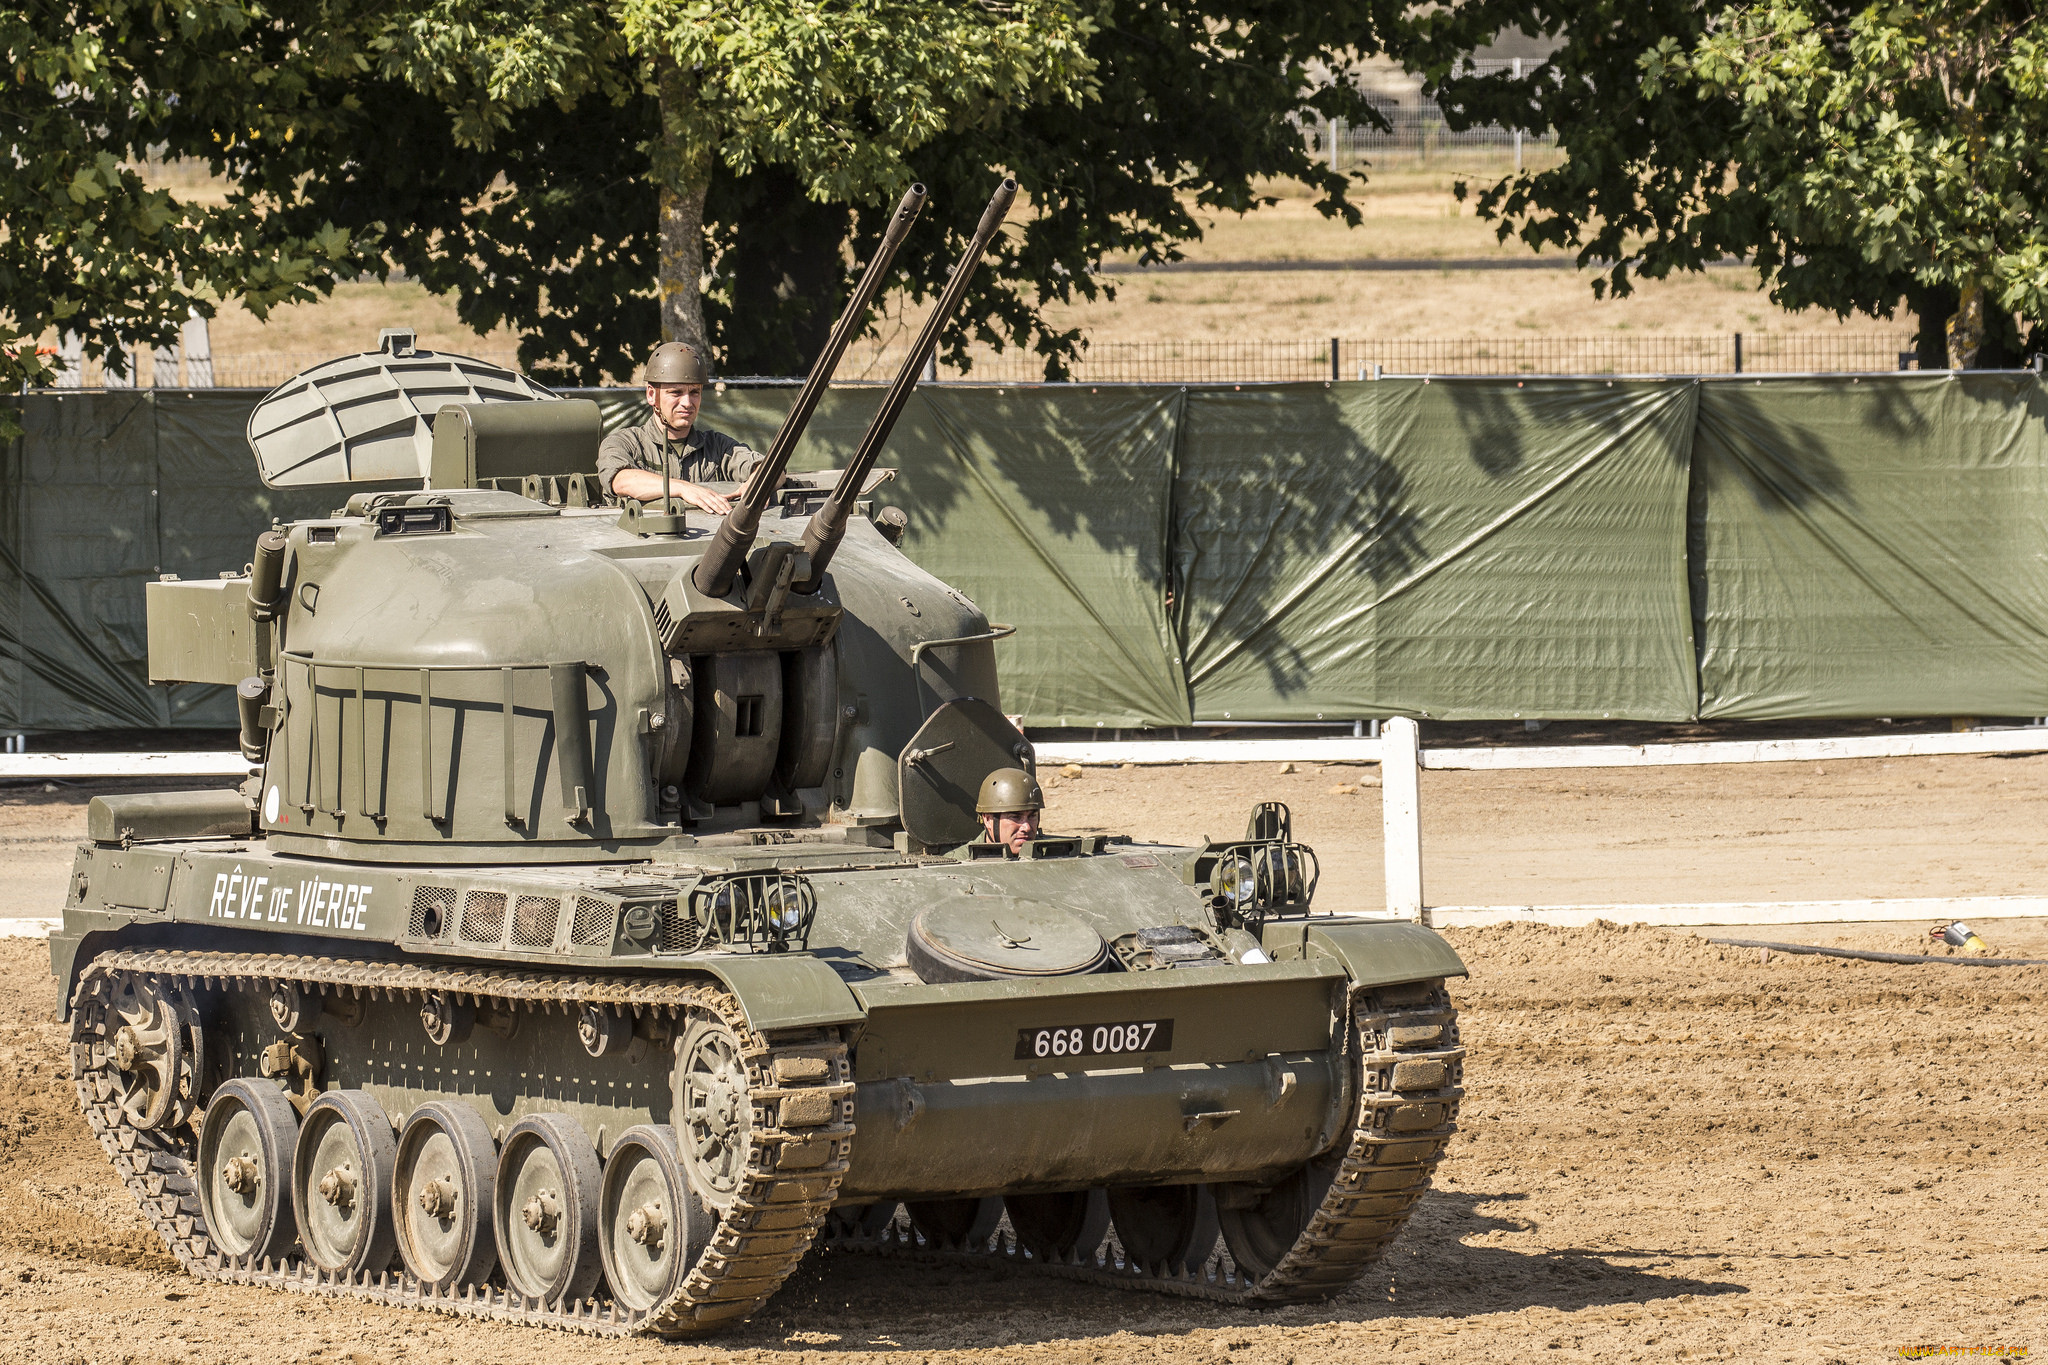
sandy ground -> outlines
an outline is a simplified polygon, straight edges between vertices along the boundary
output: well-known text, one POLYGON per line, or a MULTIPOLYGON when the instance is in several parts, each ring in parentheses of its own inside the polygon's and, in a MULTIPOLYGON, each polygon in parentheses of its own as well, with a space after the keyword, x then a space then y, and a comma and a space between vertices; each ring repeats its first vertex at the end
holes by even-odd
MULTIPOLYGON (((151 1241, 87 1135, 69 1091, 41 943, 0 942, 0 1357, 57 1362, 686 1361, 1234 1361, 1252 1365, 1349 1361, 1723 1359, 1852 1362, 1893 1358, 1903 1346, 2048 1346, 2048 1174, 2042 1170, 2045 968, 1900 967, 1722 949, 1680 931, 1519 927, 1449 933, 1473 973, 1456 991, 1465 1013, 1468 1103, 1436 1188, 1382 1264, 1333 1304, 1255 1313, 1044 1281, 1019 1272, 886 1263, 841 1253, 816 1256, 755 1321, 707 1345, 608 1344, 198 1283, 181 1277, 151 1241)), ((2032 890, 2042 879, 2032 844, 2048 760, 1935 759, 1623 775, 1428 774, 1434 899, 1625 900, 2032 890)), ((1232 834, 1251 798, 1268 793, 1294 802, 1302 835, 1323 848, 1329 897, 1369 904, 1378 812, 1373 790, 1330 795, 1367 773, 1265 769, 1090 770, 1048 793, 1064 826, 1118 823, 1148 835, 1232 834)), ((80 792, 12 791, 0 798, 0 882, 11 914, 43 883, 58 884, 83 818, 80 792)), ((1781 927, 1757 936, 1904 949, 1926 925, 1781 927)), ((1981 926, 2002 950, 2048 957, 2048 925, 2010 920, 1981 926)))

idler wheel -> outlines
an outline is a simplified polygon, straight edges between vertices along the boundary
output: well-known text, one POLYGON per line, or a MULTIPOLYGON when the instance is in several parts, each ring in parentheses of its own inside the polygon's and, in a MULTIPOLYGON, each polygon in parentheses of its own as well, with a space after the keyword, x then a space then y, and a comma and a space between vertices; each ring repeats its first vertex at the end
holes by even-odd
POLYGON ((497 1264, 497 1246, 491 1222, 496 1175, 496 1148, 483 1117, 466 1104, 432 1100, 412 1113, 399 1136, 392 1190, 398 1248, 408 1269, 427 1290, 445 1291, 486 1281, 497 1264))
POLYGON ((197 1174, 202 1211, 213 1246, 229 1258, 259 1261, 284 1257, 298 1236, 288 1185, 299 1114, 274 1083, 239 1077, 222 1085, 210 1099, 200 1137, 197 1174))
POLYGON ((712 1015, 695 1015, 687 1025, 678 1044, 673 1084, 678 1149, 692 1189, 712 1208, 721 1210, 729 1205, 745 1176, 751 1133, 752 1112, 748 1073, 739 1041, 728 1026, 712 1015))
POLYGON ((1111 960, 1111 950, 1096 930, 1059 905, 1002 895, 969 895, 950 898, 927 907, 913 919, 906 941, 906 959, 921 980, 929 984, 1014 979, 1036 979, 1101 971, 1111 960))
POLYGON ((1020 1246, 1039 1261, 1067 1262, 1081 1255, 1092 1255, 1109 1229, 1111 1219, 1105 1190, 1093 1190, 1065 1193, 1004 1196, 1003 1204, 1020 1246))
POLYGON ((911 1201, 906 1204, 914 1230, 927 1242, 948 1248, 983 1249, 998 1227, 1003 1211, 1003 1200, 995 1197, 911 1201))
POLYGON ((1256 1282, 1271 1273, 1300 1239, 1328 1193, 1339 1163, 1331 1159, 1311 1161, 1272 1187, 1227 1184, 1219 1187, 1219 1221, 1224 1241, 1239 1269, 1256 1282))
POLYGON ((1215 1203, 1206 1185, 1182 1185, 1111 1188, 1107 1194, 1108 1207, 1126 1262, 1168 1275, 1201 1268, 1215 1248, 1219 1230, 1215 1203))
POLYGON ((508 1284, 518 1293, 551 1304, 588 1298, 596 1288, 603 1270, 598 1243, 599 1165, 595 1148, 581 1126, 564 1113, 531 1115, 515 1125, 502 1144, 496 1176, 493 1211, 499 1259, 508 1284))
POLYGON ((107 1044, 116 1072, 117 1100, 128 1123, 145 1130, 174 1126, 189 1116, 191 1099, 188 1062, 188 1021, 179 1008, 179 1001, 148 979, 123 976, 114 983, 106 1018, 107 1044))
POLYGON ((307 1257, 318 1267, 341 1276, 386 1270, 396 1251, 392 1196, 397 1144, 389 1120, 375 1098, 359 1089, 326 1092, 308 1109, 298 1135, 292 1181, 292 1202, 307 1257))
POLYGON ((639 1125, 627 1131, 613 1145, 605 1163, 599 1209, 600 1242, 606 1279, 617 1302, 637 1312, 649 1311, 673 1297, 708 1244, 718 1221, 689 1190, 671 1126, 639 1125))

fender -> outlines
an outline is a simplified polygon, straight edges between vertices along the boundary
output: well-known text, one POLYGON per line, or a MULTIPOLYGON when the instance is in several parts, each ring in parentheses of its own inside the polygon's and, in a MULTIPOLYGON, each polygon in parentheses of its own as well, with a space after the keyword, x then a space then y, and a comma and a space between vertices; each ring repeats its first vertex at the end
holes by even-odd
POLYGON ((858 1024, 866 1015, 851 989, 829 965, 818 958, 791 953, 754 955, 714 954, 676 961, 675 966, 714 974, 737 998, 750 1026, 758 1032, 858 1024))
POLYGON ((1312 920, 1285 920, 1268 922, 1261 933, 1266 952, 1277 961, 1336 958, 1356 986, 1373 986, 1469 975, 1468 970, 1454 949, 1434 931, 1422 925, 1400 922, 1316 918, 1312 920))

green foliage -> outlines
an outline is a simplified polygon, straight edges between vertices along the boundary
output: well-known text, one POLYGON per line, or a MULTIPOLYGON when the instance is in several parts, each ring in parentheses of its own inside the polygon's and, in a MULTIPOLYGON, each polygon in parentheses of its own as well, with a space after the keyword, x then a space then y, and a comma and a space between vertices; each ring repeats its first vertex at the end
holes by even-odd
POLYGON ((1606 267, 1594 288, 1628 293, 1632 274, 1656 278, 1728 255, 1754 260, 1777 303, 1890 316, 1903 293, 1923 316, 1922 363, 1930 355, 1926 326, 1970 289, 1985 285, 1998 305, 2037 322, 2048 319, 2048 245, 2039 218, 2048 189, 2048 76, 2040 20, 2028 0, 1987 0, 1965 5, 1856 5, 1794 0, 1704 8, 1678 0, 1624 5, 1603 0, 1480 0, 1414 17, 1403 50, 1445 100, 1457 122, 1556 129, 1568 161, 1557 168, 1508 177, 1479 191, 1479 209, 1532 246, 1575 250, 1581 263, 1606 267), (1508 29, 1563 37, 1561 48, 1523 77, 1458 75, 1460 54, 1508 29))
MULTIPOLYGON (((0 103, 28 173, 0 185, 9 230, 0 250, 0 345, 63 323, 87 334, 92 351, 167 341, 189 310, 239 298, 256 312, 329 289, 336 275, 397 269, 454 300, 467 325, 518 331, 522 362, 557 383, 628 376, 658 334, 658 189, 681 158, 708 165, 709 322, 728 371, 791 373, 809 361, 901 190, 914 177, 932 189, 926 220, 899 257, 893 286, 927 299, 941 286, 999 172, 1018 175, 1029 202, 980 273, 947 346, 956 365, 972 337, 1037 350, 1055 375, 1082 339, 1043 322, 1044 306, 1113 291, 1092 273, 1112 253, 1171 260, 1201 231, 1189 207, 1244 212, 1260 206, 1259 178, 1291 175, 1316 187, 1323 212, 1356 221, 1344 179, 1310 159, 1286 115, 1297 110, 1369 121, 1372 109, 1348 86, 1320 86, 1403 12, 1384 1, 1216 0, 1194 7, 1137 0, 781 0, 773 5, 634 0, 544 5, 537 0, 440 0, 404 9, 370 0, 77 0, 0 20, 14 83, 0 103), (225 201, 189 202, 145 187, 132 168, 147 155, 201 158, 229 185, 225 201), (73 71, 35 66, 74 38, 102 64, 73 71)), ((0 379, 46 379, 47 363, 15 357, 0 379)))
MULTIPOLYGON (((1188 205, 1244 213, 1271 201, 1255 188, 1262 177, 1296 177, 1317 189, 1323 213, 1357 221, 1343 178, 1309 156, 1286 114, 1296 110, 1369 121, 1373 110, 1348 87, 1317 85, 1315 71, 1341 67, 1398 8, 1269 0, 1181 8, 1114 1, 1073 19, 1084 50, 1069 52, 1038 10, 1039 39, 1017 29, 1011 46, 1034 41, 1080 77, 1063 87, 1047 75, 1026 95, 1032 64, 1021 55, 983 54, 963 66, 978 97, 947 90, 925 56, 896 70, 928 73, 884 114, 871 94, 834 103, 767 68, 790 62, 748 29, 756 98, 811 111, 794 124, 733 112, 713 162, 705 221, 715 267, 704 309, 728 373, 797 373, 815 352, 905 183, 914 176, 931 189, 930 208, 898 258, 894 285, 924 299, 941 287, 1000 171, 1018 175, 1029 201, 979 274, 946 345, 956 366, 972 338, 1034 348, 1056 375, 1082 339, 1043 322, 1044 305, 1114 292, 1092 272, 1113 253, 1172 260, 1201 230, 1188 205)), ((629 375, 660 332, 653 291, 657 256, 653 158, 661 125, 651 80, 585 85, 578 99, 497 108, 454 129, 436 123, 439 102, 458 107, 479 84, 435 86, 431 100, 414 94, 386 68, 353 88, 365 112, 339 119, 321 145, 272 146, 259 173, 280 192, 295 184, 309 214, 366 230, 385 222, 411 225, 387 241, 391 259, 433 290, 455 292, 462 319, 479 328, 506 324, 520 332, 522 362, 556 381, 596 382, 629 375), (485 125, 497 129, 478 146, 460 141, 485 125)), ((881 14, 867 30, 841 27, 839 37, 875 44, 912 24, 985 23, 942 6, 834 7, 841 25, 881 14)), ((860 54, 818 50, 814 70, 851 62, 860 54)), ((720 108, 733 86, 706 82, 720 108)))
POLYGON ((1653 99, 1664 93, 1736 102, 1734 155, 1739 165, 1754 168, 1770 221, 1790 239, 1852 253, 1888 274, 1909 273, 1922 283, 1963 289, 1988 284, 1998 306, 2034 320, 2048 320, 2048 226, 2038 212, 2048 200, 2048 46, 2033 6, 1875 5, 1839 21, 1809 2, 1777 1, 1725 12, 1691 52, 1667 36, 1643 61, 1645 95, 1653 99))
MULTIPOLYGON (((238 190, 217 204, 185 201, 148 185, 134 167, 178 125, 212 114, 241 138, 290 137, 292 126, 263 112, 266 101, 289 105, 294 70, 265 68, 245 60, 260 25, 258 12, 234 0, 188 0, 175 11, 130 0, 76 0, 0 10, 0 127, 13 161, 0 186, 0 393, 51 380, 54 366, 36 343, 52 327, 79 334, 88 353, 125 372, 125 344, 167 344, 194 309, 209 317, 224 299, 238 299, 259 317, 281 302, 312 297, 354 249, 348 234, 319 221, 296 233, 279 233, 264 204, 238 190)), ((324 50, 301 55, 299 68, 315 67, 329 55, 324 50)), ((13 435, 11 411, 0 407, 0 436, 13 435)))

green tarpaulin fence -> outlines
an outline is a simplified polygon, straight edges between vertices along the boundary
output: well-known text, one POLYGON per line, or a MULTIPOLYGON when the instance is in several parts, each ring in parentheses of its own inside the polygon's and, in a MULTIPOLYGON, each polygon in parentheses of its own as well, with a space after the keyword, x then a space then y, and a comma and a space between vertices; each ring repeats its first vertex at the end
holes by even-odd
MULTIPOLYGON (((1144 726, 1376 716, 1693 718, 2048 713, 2047 390, 2033 374, 1947 374, 1776 379, 1445 379, 1265 386, 925 387, 912 400, 883 462, 901 471, 876 497, 910 512, 910 555, 1019 633, 999 646, 1007 708, 1039 726, 1144 726)), ((339 492, 263 489, 242 438, 253 392, 164 390, 29 396, 0 474, 0 728, 37 731, 232 724, 221 689, 146 686, 142 583, 159 572, 198 577, 240 567, 270 519, 331 511, 339 492)), ((844 388, 826 396, 796 465, 829 468, 849 455, 881 393, 844 388)), ((794 391, 755 388, 708 395, 704 421, 763 446, 794 391)), ((633 390, 600 394, 612 425, 644 417, 633 390)))

